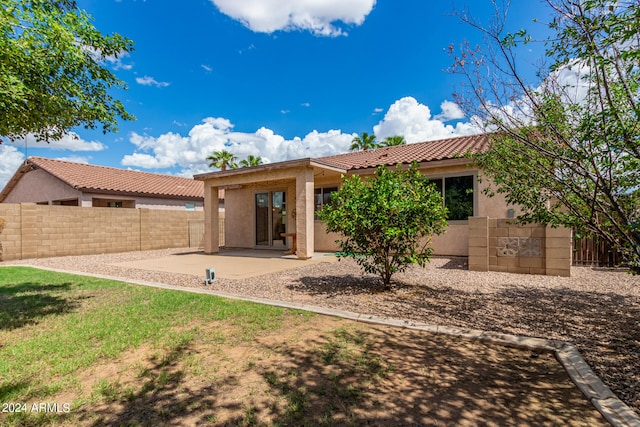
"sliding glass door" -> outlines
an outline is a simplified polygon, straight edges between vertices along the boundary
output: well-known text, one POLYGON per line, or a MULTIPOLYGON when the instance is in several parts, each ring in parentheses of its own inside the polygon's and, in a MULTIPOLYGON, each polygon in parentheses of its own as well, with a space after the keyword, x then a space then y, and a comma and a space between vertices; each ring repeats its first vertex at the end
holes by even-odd
POLYGON ((256 193, 255 198, 255 226, 256 246, 280 248, 286 248, 286 238, 281 235, 286 232, 286 193, 281 191, 256 193))

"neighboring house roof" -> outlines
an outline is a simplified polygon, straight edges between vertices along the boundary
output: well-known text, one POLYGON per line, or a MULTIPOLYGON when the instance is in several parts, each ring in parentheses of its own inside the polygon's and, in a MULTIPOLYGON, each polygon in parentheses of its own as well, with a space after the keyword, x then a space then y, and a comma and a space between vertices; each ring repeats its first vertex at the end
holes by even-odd
POLYGON ((349 170, 377 167, 381 165, 394 165, 400 163, 424 162, 451 159, 462 157, 467 153, 482 152, 488 148, 489 140, 486 134, 473 135, 425 142, 407 144, 398 146, 386 147, 371 150, 354 152, 318 158, 314 158, 315 162, 349 170))
POLYGON ((0 194, 0 203, 6 198, 11 190, 25 173, 34 169, 42 169, 72 187, 80 191, 113 194, 141 195, 150 197, 200 199, 204 198, 204 187, 202 182, 191 179, 167 175, 129 170, 64 161, 38 157, 29 157, 10 180, 0 194))

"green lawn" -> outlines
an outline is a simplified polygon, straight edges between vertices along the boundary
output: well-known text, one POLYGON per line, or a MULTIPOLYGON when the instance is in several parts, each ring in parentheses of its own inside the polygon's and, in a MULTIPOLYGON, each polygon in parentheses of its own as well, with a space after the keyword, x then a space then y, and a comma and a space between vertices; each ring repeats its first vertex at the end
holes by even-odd
MULTIPOLYGON (((283 317, 291 315, 294 311, 205 295, 158 289, 102 279, 58 273, 20 267, 0 267, 0 403, 17 402, 40 403, 61 392, 78 388, 79 380, 74 374, 98 363, 118 358, 124 352, 146 345, 160 357, 191 342, 199 333, 199 324, 221 321, 233 328, 233 333, 221 333, 211 338, 220 342, 235 343, 251 340, 256 334, 280 327, 283 317)), ((109 393, 108 381, 102 381, 93 396, 109 393)), ((74 398, 73 408, 87 404, 93 397, 74 398)), ((8 417, 9 422, 24 418, 23 414, 14 414, 8 417)))

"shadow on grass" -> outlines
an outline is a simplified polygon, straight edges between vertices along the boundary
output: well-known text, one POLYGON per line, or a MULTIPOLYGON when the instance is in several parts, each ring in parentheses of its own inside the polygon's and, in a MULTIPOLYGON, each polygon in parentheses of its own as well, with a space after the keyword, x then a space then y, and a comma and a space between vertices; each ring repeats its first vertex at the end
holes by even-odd
POLYGON ((31 382, 25 381, 21 381, 16 383, 9 383, 0 385, 0 403, 8 402, 12 402, 15 397, 13 396, 19 396, 25 390, 31 387, 31 382))
MULTIPOLYGON (((123 392, 116 383, 112 394, 107 387, 101 393, 106 400, 105 404, 91 405, 78 410, 78 418, 85 425, 98 426, 111 425, 115 426, 134 425, 146 426, 169 425, 200 425, 207 424, 217 408, 216 404, 219 391, 210 386, 202 388, 191 388, 187 386, 186 372, 181 368, 183 357, 191 352, 190 345, 186 344, 177 347, 145 369, 138 375, 141 385, 138 391, 123 392)), ((240 403, 236 409, 240 411, 240 403)))
POLYGON ((279 425, 374 425, 378 426, 451 425, 608 425, 569 380, 564 370, 549 353, 533 359, 528 353, 488 346, 444 336, 435 336, 414 331, 376 328, 377 333, 345 331, 318 336, 292 348, 275 347, 270 350, 285 356, 285 362, 266 368, 262 374, 272 393, 285 403, 271 410, 279 425))
MULTIPOLYGON (((423 286, 395 282, 391 291, 378 296, 384 299, 384 304, 376 304, 374 298, 368 305, 357 308, 364 313, 382 317, 406 319, 426 323, 568 341, 575 344, 594 371, 615 394, 632 407, 640 411, 640 372, 637 368, 640 364, 640 297, 612 293, 581 291, 565 288, 540 288, 518 285, 493 293, 464 291, 444 286, 423 286)), ((373 277, 337 276, 303 277, 288 287, 293 290, 313 296, 339 297, 362 294, 372 294, 373 299, 383 288, 373 277)), ((453 261, 448 268, 459 268, 453 261)), ((326 304, 331 305, 329 297, 326 304)))
POLYGON ((28 325, 37 324, 47 316, 64 314, 72 311, 79 306, 79 300, 57 295, 69 290, 73 286, 69 283, 59 284, 22 283, 13 285, 7 285, 0 287, 0 329, 11 330, 28 325))
POLYGON ((227 373, 214 382, 203 387, 183 367, 184 358, 195 351, 190 344, 179 346, 139 374, 140 385, 135 392, 126 393, 116 387, 113 396, 108 389, 103 390, 104 403, 79 408, 76 412, 80 424, 93 426, 114 425, 214 425, 237 426, 278 425, 372 425, 380 426, 441 425, 607 425, 568 379, 563 369, 550 354, 531 359, 529 353, 482 345, 465 340, 413 331, 384 328, 365 328, 346 326, 333 331, 321 333, 292 345, 264 345, 265 352, 278 355, 277 359, 259 366, 252 365, 234 373, 227 373), (230 399, 223 393, 237 393, 236 386, 251 369, 259 374, 267 391, 255 384, 256 395, 239 393, 240 399, 230 399), (222 421, 216 418, 219 413, 227 414, 222 421))

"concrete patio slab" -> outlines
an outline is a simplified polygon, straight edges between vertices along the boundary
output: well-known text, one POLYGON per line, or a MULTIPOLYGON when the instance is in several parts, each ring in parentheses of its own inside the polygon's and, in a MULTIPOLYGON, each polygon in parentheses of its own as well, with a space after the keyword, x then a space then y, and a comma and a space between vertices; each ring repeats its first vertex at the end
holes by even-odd
POLYGON ((111 264, 116 266, 153 271, 195 275, 200 276, 204 279, 206 268, 215 268, 217 278, 234 279, 241 279, 278 272, 320 262, 333 262, 338 259, 332 254, 322 253, 316 253, 313 258, 306 260, 300 260, 294 255, 284 256, 281 251, 255 250, 225 250, 217 254, 207 255, 202 252, 182 253, 166 257, 118 263, 111 264))

